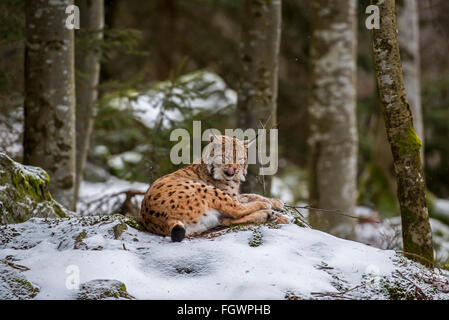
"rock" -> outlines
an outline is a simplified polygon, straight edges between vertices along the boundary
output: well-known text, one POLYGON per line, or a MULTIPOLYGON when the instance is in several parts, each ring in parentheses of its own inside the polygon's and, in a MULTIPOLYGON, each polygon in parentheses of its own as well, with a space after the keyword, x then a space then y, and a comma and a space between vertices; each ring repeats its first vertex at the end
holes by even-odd
POLYGON ((38 287, 34 285, 29 281, 15 268, 14 269, 15 264, 11 262, 0 260, 0 300, 20 300, 31 299, 35 297, 40 291, 38 287))
POLYGON ((111 299, 130 300, 135 298, 128 294, 125 284, 119 281, 115 280, 102 280, 94 280, 81 284, 77 297, 78 300, 107 300, 111 299))
POLYGON ((128 228, 126 223, 122 222, 121 223, 114 226, 113 229, 114 234, 114 238, 117 239, 121 236, 124 231, 128 228))
POLYGON ((57 202, 53 200, 48 189, 49 183, 49 176, 43 169, 36 167, 22 165, 14 161, 4 153, 0 153, 0 224, 18 223, 23 222, 33 217, 66 217, 70 212, 57 202))

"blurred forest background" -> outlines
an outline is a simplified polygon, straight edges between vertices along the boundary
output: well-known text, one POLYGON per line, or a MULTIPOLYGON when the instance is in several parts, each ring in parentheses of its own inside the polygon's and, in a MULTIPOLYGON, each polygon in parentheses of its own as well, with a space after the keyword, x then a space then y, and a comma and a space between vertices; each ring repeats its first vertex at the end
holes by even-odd
MULTIPOLYGON (((237 126, 242 115, 238 112, 237 99, 241 84, 241 24, 247 17, 241 0, 169 0, 135 1, 105 0, 104 5, 104 27, 101 34, 83 27, 83 9, 81 5, 81 29, 75 31, 76 73, 78 102, 77 119, 82 116, 78 89, 87 78, 77 57, 92 54, 101 60, 98 87, 98 99, 95 103, 93 129, 84 170, 84 181, 93 183, 105 182, 114 177, 123 180, 147 184, 179 167, 169 161, 170 147, 176 143, 168 141, 173 128, 185 128, 192 131, 192 120, 202 120, 202 128, 232 128, 237 126)), ((279 128, 279 171, 271 183, 271 193, 291 204, 309 202, 308 107, 312 97, 311 45, 314 15, 311 1, 283 0, 278 69, 277 118, 271 125, 279 128)), ((449 2, 445 0, 420 0, 416 2, 419 18, 420 94, 423 124, 424 166, 428 200, 449 199, 449 2)), ((373 56, 371 31, 365 27, 367 0, 358 1, 356 17, 357 29, 356 60, 357 64, 356 107, 358 142, 357 165, 357 206, 368 208, 373 219, 394 217, 399 215, 390 147, 387 142, 377 90, 373 56)), ((2 0, 0 4, 0 149, 19 162, 23 162, 23 108, 25 96, 25 0, 2 0)), ((434 206, 430 203, 429 207, 432 216, 434 206)))

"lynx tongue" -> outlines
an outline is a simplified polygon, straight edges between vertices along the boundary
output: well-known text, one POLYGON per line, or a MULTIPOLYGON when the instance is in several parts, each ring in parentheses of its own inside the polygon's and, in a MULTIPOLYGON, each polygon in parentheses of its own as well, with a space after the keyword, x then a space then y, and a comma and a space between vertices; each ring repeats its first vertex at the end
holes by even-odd
POLYGON ((227 170, 227 174, 230 175, 234 175, 235 172, 233 167, 229 167, 227 170))

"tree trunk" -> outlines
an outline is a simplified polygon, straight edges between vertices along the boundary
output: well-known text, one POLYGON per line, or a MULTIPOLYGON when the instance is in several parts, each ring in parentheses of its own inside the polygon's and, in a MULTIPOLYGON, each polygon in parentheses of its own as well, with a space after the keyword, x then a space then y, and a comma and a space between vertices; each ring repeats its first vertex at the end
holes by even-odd
MULTIPOLYGON (((309 203, 312 208, 339 210, 347 215, 353 215, 357 197, 357 163, 358 141, 356 121, 356 59, 357 31, 356 0, 335 1, 331 0, 313 0, 313 31, 311 47, 312 86, 311 99, 308 110, 309 114, 309 136, 308 140, 309 154, 309 203)), ((316 228, 344 238, 353 238, 356 219, 335 213, 330 213, 319 211, 312 211, 310 217, 311 224, 316 228)))
MULTIPOLYGON (((420 71, 419 31, 419 20, 417 0, 401 0, 397 2, 397 9, 398 15, 397 19, 399 36, 399 43, 403 74, 405 88, 412 113, 414 126, 416 133, 424 143, 424 129, 421 102, 420 71)), ((424 160, 423 154, 424 146, 421 149, 421 159, 424 160)))
POLYGON ((50 191, 56 200, 71 210, 75 209, 74 193, 75 185, 75 106, 74 65, 74 31, 67 29, 65 23, 68 16, 65 12, 67 6, 74 3, 70 0, 61 0, 57 2, 49 0, 27 0, 26 5, 26 14, 25 109, 24 156, 24 163, 44 168, 50 174, 50 191))
MULTIPOLYGON (((85 166, 94 125, 95 107, 98 96, 98 88, 100 73, 100 57, 99 52, 86 51, 82 52, 76 51, 76 67, 79 74, 77 77, 77 97, 76 120, 77 145, 76 180, 75 199, 77 200, 85 166)), ((80 10, 80 26, 83 32, 93 33, 88 36, 101 40, 103 36, 104 20, 104 5, 103 0, 76 0, 80 10)))
POLYGON ((399 50, 394 0, 387 0, 381 1, 371 0, 372 4, 378 6, 380 10, 380 29, 373 29, 373 45, 376 73, 380 99, 383 111, 388 140, 393 154, 395 174, 397 179, 399 204, 401 209, 402 231, 404 251, 414 254, 409 257, 428 265, 433 264, 433 245, 425 194, 425 184, 420 155, 421 142, 414 129, 412 115, 405 91, 399 50))
MULTIPOLYGON (((278 64, 281 34, 281 14, 282 0, 244 0, 241 40, 241 59, 242 71, 239 89, 239 96, 237 110, 237 127, 245 130, 250 128, 257 129, 261 127, 260 123, 267 124, 265 128, 269 129, 276 125, 278 86, 278 64)), ((242 188, 244 192, 264 192, 260 179, 256 178, 258 171, 257 166, 249 166, 247 181, 242 188)), ((264 176, 265 188, 269 193, 270 187, 270 176, 264 176)), ((269 149, 267 145, 267 154, 269 149)), ((267 133, 267 141, 269 136, 267 133)))

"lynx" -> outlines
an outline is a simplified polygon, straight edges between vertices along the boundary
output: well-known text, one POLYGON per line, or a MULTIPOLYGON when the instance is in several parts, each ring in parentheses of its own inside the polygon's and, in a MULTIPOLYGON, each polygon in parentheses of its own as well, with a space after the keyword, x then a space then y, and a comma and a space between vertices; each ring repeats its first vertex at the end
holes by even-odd
POLYGON ((150 186, 143 199, 140 214, 142 222, 148 231, 161 235, 171 236, 172 241, 177 242, 182 241, 185 236, 195 235, 218 226, 228 226, 235 224, 264 223, 271 220, 280 223, 289 223, 289 219, 272 209, 282 209, 284 204, 281 200, 268 198, 255 194, 239 194, 240 182, 245 181, 248 166, 247 149, 253 141, 244 141, 226 136, 220 136, 212 135, 211 141, 203 153, 200 163, 190 165, 158 179, 150 186))

